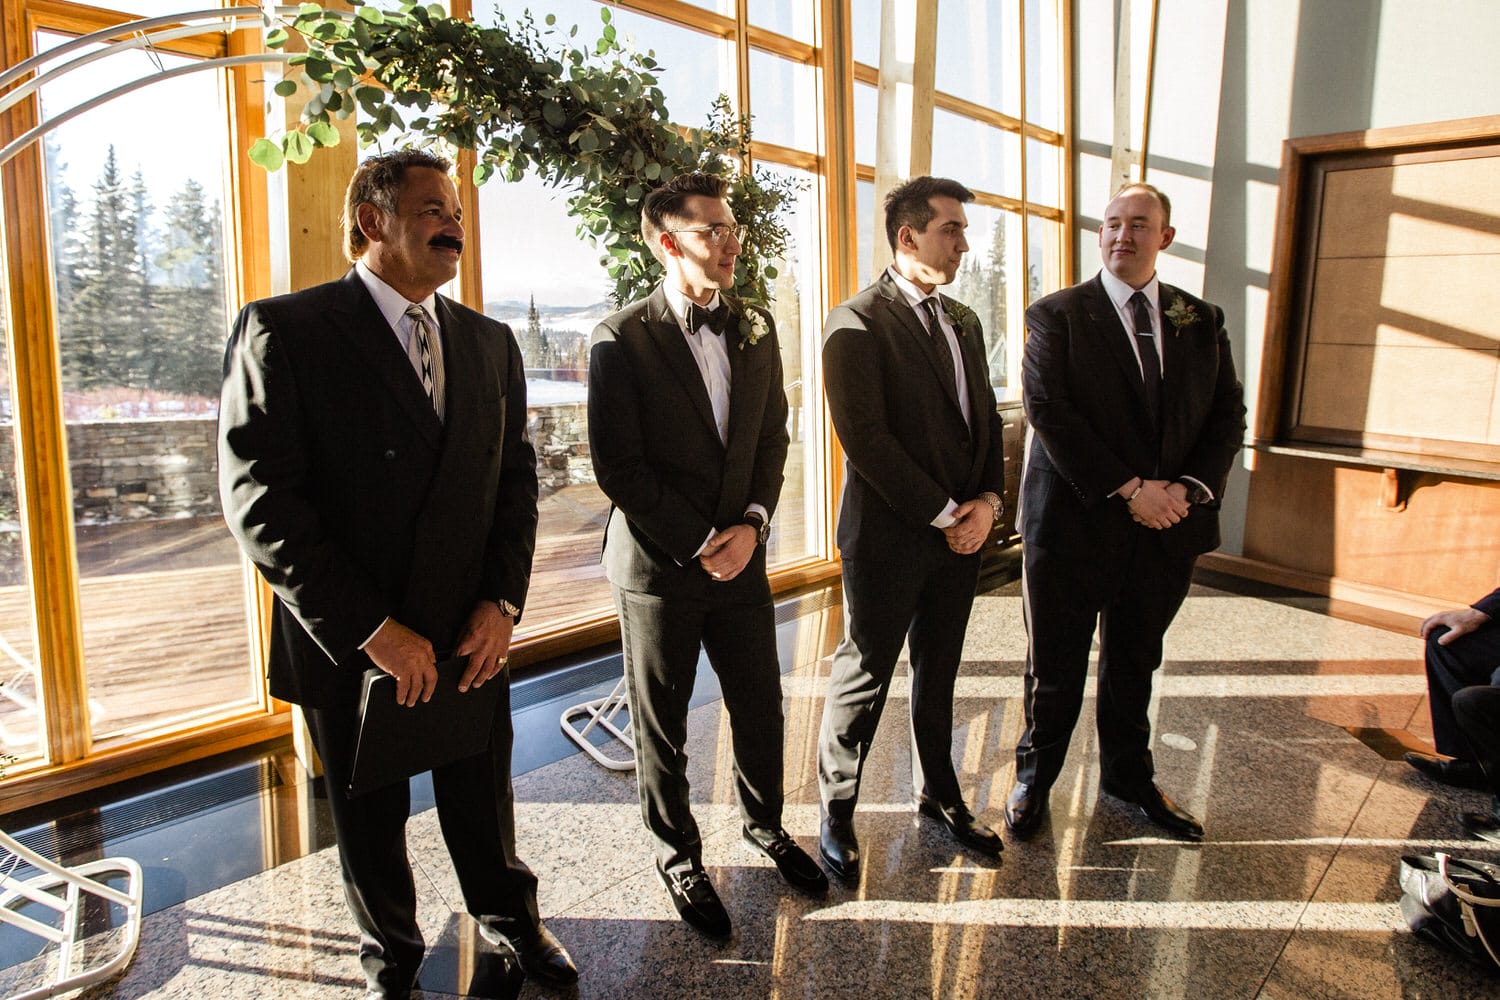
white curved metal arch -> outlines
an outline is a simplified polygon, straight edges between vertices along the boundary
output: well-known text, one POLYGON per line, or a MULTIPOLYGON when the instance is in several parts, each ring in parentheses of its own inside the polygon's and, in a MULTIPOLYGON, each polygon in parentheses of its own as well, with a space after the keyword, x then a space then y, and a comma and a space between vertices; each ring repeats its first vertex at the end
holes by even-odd
MULTIPOLYGON (((187 37, 224 30, 243 30, 249 22, 299 14, 300 7, 279 5, 270 8, 254 7, 211 8, 139 19, 83 35, 21 62, 0 73, 0 89, 32 73, 39 74, 0 99, 0 113, 34 94, 44 85, 104 57, 121 52, 151 47, 154 42, 187 37), (42 73, 41 68, 72 52, 95 44, 104 45, 100 50, 86 54, 42 73)), ((293 55, 280 50, 196 61, 181 67, 148 74, 80 103, 36 125, 0 149, 0 166, 54 129, 88 111, 151 84, 191 73, 257 64, 285 64, 293 55)), ((347 11, 324 11, 345 20, 355 16, 347 11)))

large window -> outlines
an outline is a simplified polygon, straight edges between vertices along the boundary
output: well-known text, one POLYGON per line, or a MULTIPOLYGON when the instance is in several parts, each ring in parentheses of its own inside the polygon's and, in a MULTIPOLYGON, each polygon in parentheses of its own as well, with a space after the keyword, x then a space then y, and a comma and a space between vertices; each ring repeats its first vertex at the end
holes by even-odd
MULTIPOLYGON (((773 303, 791 413, 788 430, 793 442, 769 551, 772 571, 823 555, 824 464, 820 446, 820 404, 814 362, 823 309, 824 264, 820 244, 819 110, 817 76, 810 49, 812 4, 788 3, 753 7, 752 24, 789 33, 785 38, 758 32, 756 48, 739 39, 728 16, 679 14, 682 20, 611 7, 611 21, 628 47, 655 52, 661 85, 675 126, 702 127, 717 95, 726 94, 739 112, 752 114, 758 166, 799 181, 801 194, 789 214, 791 259, 779 261, 773 303), (748 109, 737 73, 740 45, 748 46, 748 109)), ((484 312, 509 324, 516 333, 528 368, 529 426, 538 451, 541 491, 538 546, 523 636, 551 634, 613 613, 598 557, 609 503, 594 481, 586 443, 587 343, 594 326, 614 309, 598 248, 580 236, 566 210, 566 195, 530 176, 512 184, 493 179, 479 193, 484 312)), ((549 37, 561 41, 578 25, 574 43, 591 40, 601 24, 596 0, 570 0, 548 6, 557 19, 549 37)), ((521 18, 529 0, 502 0, 494 12, 476 10, 476 20, 521 18)), ((733 15, 708 2, 712 13, 733 15)))

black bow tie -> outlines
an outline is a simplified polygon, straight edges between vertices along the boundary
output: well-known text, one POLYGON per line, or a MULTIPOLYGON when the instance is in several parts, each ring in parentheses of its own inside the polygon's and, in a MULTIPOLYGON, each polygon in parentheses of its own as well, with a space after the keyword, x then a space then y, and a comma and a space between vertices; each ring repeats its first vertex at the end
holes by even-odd
POLYGON ((729 307, 721 298, 720 303, 717 308, 711 310, 694 303, 690 303, 688 322, 689 332, 696 334, 705 324, 714 335, 722 335, 728 326, 729 316, 729 307))

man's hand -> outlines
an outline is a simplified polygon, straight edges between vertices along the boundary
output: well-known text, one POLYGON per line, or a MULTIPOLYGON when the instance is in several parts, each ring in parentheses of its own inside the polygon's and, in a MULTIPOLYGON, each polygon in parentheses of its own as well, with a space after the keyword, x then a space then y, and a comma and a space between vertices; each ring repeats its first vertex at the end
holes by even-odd
POLYGON ((459 682, 459 690, 466 693, 471 686, 477 688, 504 671, 508 663, 508 651, 515 623, 513 618, 502 613, 496 602, 482 600, 476 604, 465 625, 455 650, 456 655, 468 655, 467 667, 459 682))
POLYGON ((1439 645, 1447 645, 1464 635, 1473 632, 1490 620, 1490 616, 1472 607, 1441 612, 1424 619, 1418 632, 1425 641, 1433 630, 1441 626, 1445 626, 1450 630, 1436 640, 1439 645))
POLYGON ((943 530, 950 550, 963 556, 978 551, 988 537, 994 521, 993 508, 983 499, 975 498, 958 505, 953 512, 956 522, 943 530))
POLYGON ((1166 480, 1143 480, 1140 494, 1134 500, 1128 502, 1128 509, 1136 522, 1153 529, 1164 530, 1173 526, 1188 516, 1191 507, 1186 498, 1186 488, 1179 483, 1173 483, 1166 480))
POLYGON ((435 666, 435 655, 431 642, 393 619, 388 619, 365 645, 364 650, 377 667, 397 679, 396 701, 401 705, 412 707, 419 701, 429 701, 435 689, 438 676, 435 666))
POLYGON ((714 581, 727 582, 734 579, 749 562, 758 545, 757 531, 746 524, 738 524, 715 534, 699 555, 699 563, 714 581))

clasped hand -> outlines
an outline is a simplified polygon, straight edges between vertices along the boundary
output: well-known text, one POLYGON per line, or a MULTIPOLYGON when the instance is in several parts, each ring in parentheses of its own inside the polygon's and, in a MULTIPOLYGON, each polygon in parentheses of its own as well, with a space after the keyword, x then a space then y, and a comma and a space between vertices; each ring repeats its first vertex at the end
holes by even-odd
POLYGON ((739 524, 714 534, 699 554, 699 563, 714 581, 727 582, 735 578, 749 562, 758 544, 757 532, 747 524, 739 524))
MULTIPOLYGON (((397 683, 396 701, 406 707, 429 701, 435 691, 438 678, 434 648, 427 639, 393 619, 388 619, 365 646, 365 651, 375 665, 395 678, 397 683)), ((495 603, 481 600, 468 618, 455 650, 456 654, 468 656, 467 667, 459 682, 459 691, 465 692, 494 678, 506 668, 514 620, 503 614, 495 603)))
POLYGON ((1164 480, 1143 480, 1141 491, 1134 500, 1127 503, 1133 520, 1142 525, 1157 530, 1165 530, 1179 523, 1189 515, 1191 507, 1186 498, 1187 490, 1183 484, 1164 480))
POLYGON ((955 522, 942 530, 951 551, 962 555, 971 554, 979 549, 988 537, 994 520, 994 510, 986 500, 975 498, 958 505, 953 512, 955 522))

